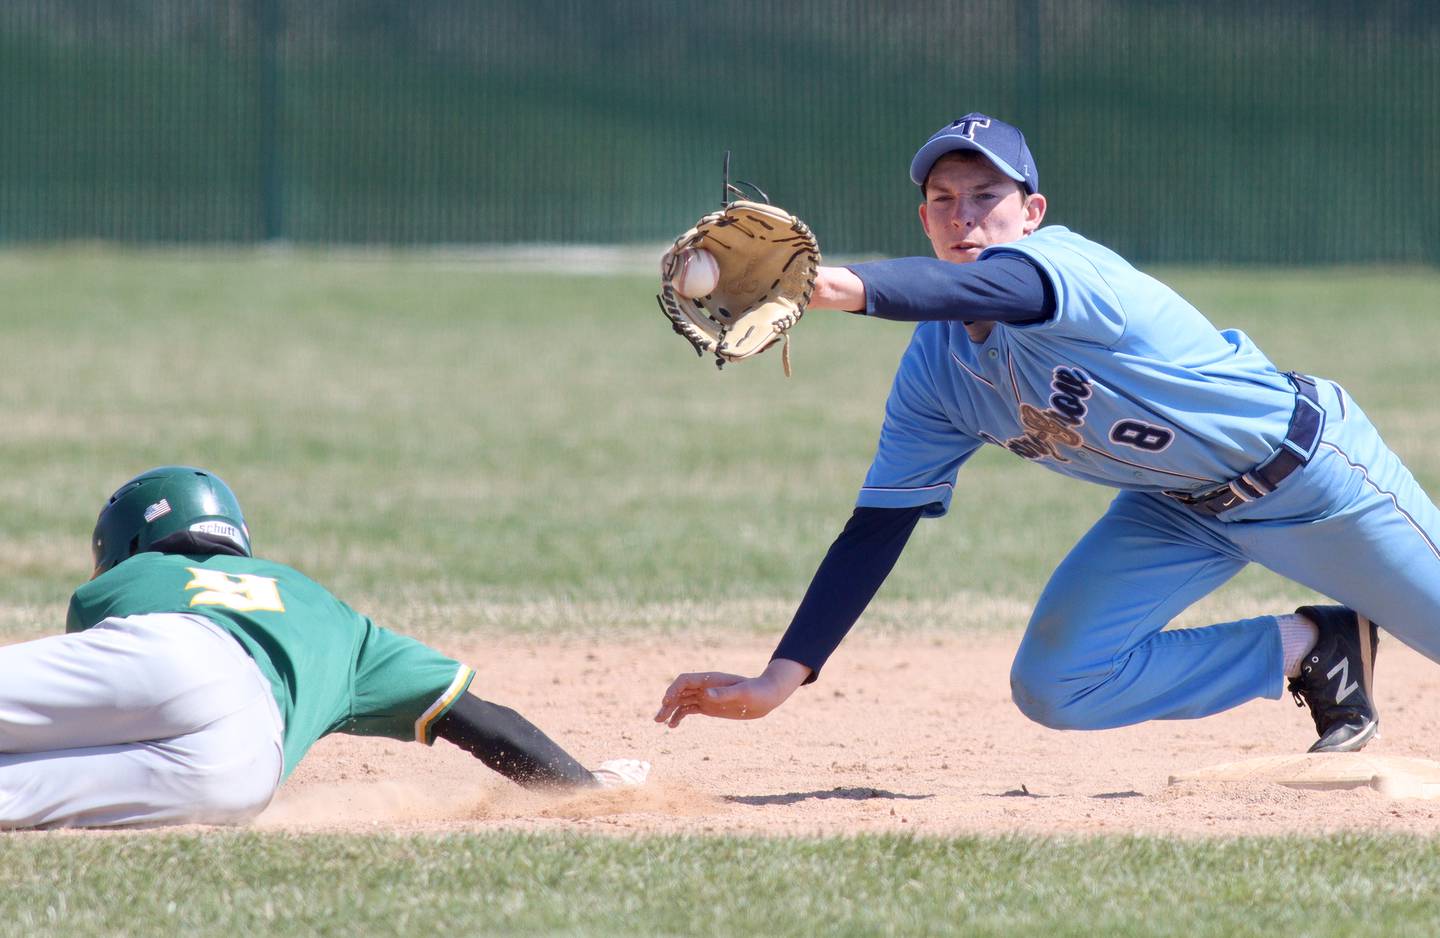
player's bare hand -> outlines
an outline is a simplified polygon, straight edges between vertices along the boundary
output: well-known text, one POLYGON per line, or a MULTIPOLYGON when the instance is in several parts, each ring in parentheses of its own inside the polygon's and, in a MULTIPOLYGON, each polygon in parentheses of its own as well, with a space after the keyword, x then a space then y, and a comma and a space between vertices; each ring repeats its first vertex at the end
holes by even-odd
POLYGON ((654 721, 676 727, 687 716, 694 714, 730 719, 749 720, 765 716, 785 701, 810 673, 810 668, 791 661, 776 658, 760 676, 752 678, 721 672, 701 672, 682 674, 673 681, 665 693, 654 721))

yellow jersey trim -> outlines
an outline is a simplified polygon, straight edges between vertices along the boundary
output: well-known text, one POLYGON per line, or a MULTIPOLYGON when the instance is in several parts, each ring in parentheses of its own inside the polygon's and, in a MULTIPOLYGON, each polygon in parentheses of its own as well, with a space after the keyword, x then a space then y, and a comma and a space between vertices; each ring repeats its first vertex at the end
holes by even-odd
POLYGON ((427 745, 433 744, 432 726, 434 722, 450 708, 462 693, 466 691, 475 674, 473 669, 464 665, 460 665, 453 680, 446 690, 415 722, 415 737, 417 741, 427 745))

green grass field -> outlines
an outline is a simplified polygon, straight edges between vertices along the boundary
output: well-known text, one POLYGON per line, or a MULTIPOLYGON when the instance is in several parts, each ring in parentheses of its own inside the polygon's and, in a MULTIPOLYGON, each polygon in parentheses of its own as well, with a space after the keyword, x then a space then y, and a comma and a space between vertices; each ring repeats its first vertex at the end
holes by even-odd
POLYGON ((1433 936, 1440 927, 1440 859, 1429 839, 1341 837, 1331 841, 1281 839, 1199 843, 1147 839, 1075 840, 867 837, 823 841, 677 837, 625 840, 559 835, 301 838, 220 833, 161 837, 36 837, 5 851, 0 928, 5 934, 358 935, 413 934, 628 936, 635 935, 811 936, 822 935, 1142 936, 1433 936))
MULTIPOLYGON (((795 378, 783 379, 776 354, 718 372, 670 332, 655 308, 650 273, 560 275, 441 255, 64 250, 0 253, 0 641, 33 637, 60 629, 68 592, 89 574, 88 530, 113 486, 150 465, 194 462, 218 470, 241 495, 259 553, 299 566, 384 624, 415 633, 573 632, 627 634, 711 627, 777 635, 847 513, 874 446, 888 381, 909 329, 816 311, 794 333, 795 378)), ((1215 843, 1100 839, 599 839, 505 835, 435 838, 184 834, 80 838, 63 835, 0 836, 0 934, 342 933, 777 934, 1433 934, 1440 929, 1440 851, 1428 840, 1356 837, 1215 843)), ((1440 343, 1440 277, 1431 271, 1167 271, 1168 279, 1221 326, 1245 329, 1279 364, 1341 380, 1428 488, 1440 491, 1440 385, 1432 352, 1440 343)), ((966 466, 950 517, 922 526, 866 620, 869 628, 1016 628, 1049 572, 1110 496, 990 450, 966 466)), ((1262 571, 1247 571, 1207 603, 1247 607, 1310 598, 1262 571)))

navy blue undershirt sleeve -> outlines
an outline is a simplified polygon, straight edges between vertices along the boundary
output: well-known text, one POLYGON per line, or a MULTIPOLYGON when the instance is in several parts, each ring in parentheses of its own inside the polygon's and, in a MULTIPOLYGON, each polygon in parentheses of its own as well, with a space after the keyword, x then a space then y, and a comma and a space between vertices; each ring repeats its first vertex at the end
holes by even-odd
POLYGON ((853 264, 848 268, 864 282, 866 297, 865 315, 900 321, 993 321, 1020 324, 1046 321, 1054 316, 1056 304, 1053 286, 1032 260, 1017 254, 1000 254, 970 263, 960 264, 932 258, 917 257, 853 264))
POLYGON ((771 658, 788 659, 810 667, 811 673, 804 683, 815 681, 821 668, 858 619, 893 568, 924 510, 923 506, 902 508, 857 507, 819 566, 790 625, 771 658))

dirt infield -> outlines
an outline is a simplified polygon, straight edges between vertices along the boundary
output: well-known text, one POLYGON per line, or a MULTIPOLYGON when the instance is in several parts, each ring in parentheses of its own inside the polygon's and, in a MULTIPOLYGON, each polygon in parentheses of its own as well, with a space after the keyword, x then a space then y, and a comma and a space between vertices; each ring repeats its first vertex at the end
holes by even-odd
MULTIPOLYGON (((1026 721, 1009 700, 1007 670, 1019 635, 874 638, 856 634, 822 677, 765 720, 745 723, 692 718, 673 731, 651 722, 661 692, 677 671, 704 667, 745 673, 764 663, 770 642, 666 639, 549 643, 511 639, 486 644, 433 642, 477 667, 476 692, 519 709, 587 763, 625 755, 654 762, 652 781, 644 790, 546 798, 522 792, 444 741, 428 752, 412 744, 338 736, 322 739, 257 823, 269 829, 373 831, 516 829, 623 833, 826 835, 887 831, 932 834, 1140 833, 1221 836, 1355 829, 1431 833, 1440 830, 1440 801, 1389 799, 1372 790, 1301 791, 1265 783, 1168 785, 1169 775, 1221 762, 1302 751, 1314 738, 1307 714, 1285 699, 1255 701, 1220 716, 1098 732, 1057 732, 1026 721)), ((1376 679, 1383 734, 1366 753, 1429 758, 1440 756, 1440 668, 1390 639, 1382 642, 1376 679)))

